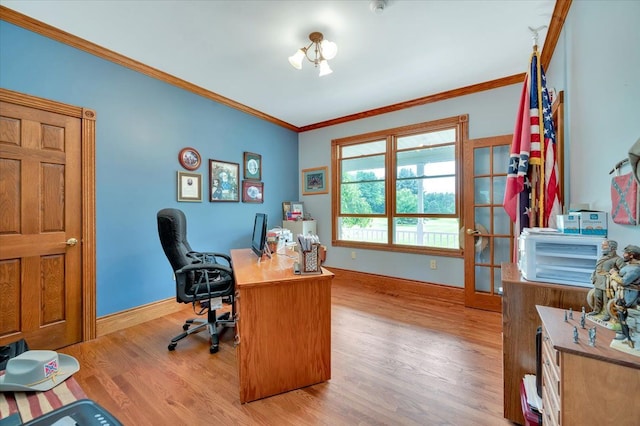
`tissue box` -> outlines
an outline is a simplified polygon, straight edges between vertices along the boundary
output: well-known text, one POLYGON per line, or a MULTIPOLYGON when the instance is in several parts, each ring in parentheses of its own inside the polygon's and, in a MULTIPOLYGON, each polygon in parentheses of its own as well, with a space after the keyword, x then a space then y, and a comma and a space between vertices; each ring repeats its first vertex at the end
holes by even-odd
POLYGON ((557 215, 557 229, 561 232, 567 234, 580 234, 580 216, 574 212, 570 214, 562 215, 557 215))
POLYGON ((580 217, 580 233, 584 235, 588 235, 607 236, 607 213, 598 211, 582 211, 577 213, 580 217))

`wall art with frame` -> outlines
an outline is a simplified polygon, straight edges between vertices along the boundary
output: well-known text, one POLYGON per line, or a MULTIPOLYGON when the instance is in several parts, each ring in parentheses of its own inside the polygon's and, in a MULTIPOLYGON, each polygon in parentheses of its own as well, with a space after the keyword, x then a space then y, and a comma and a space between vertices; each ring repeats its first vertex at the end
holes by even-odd
POLYGON ((209 172, 210 182, 209 193, 211 202, 239 202, 239 164, 217 160, 209 159, 209 172))
POLYGON ((302 176, 301 180, 302 184, 302 194, 305 195, 327 194, 329 192, 328 187, 328 166, 305 169, 302 170, 302 176))
POLYGON ((183 172, 179 171, 177 173, 177 201, 182 202, 202 202, 202 175, 198 173, 183 172))
POLYGON ((243 163, 244 179, 249 180, 261 180, 261 176, 262 164, 261 155, 249 152, 244 152, 243 163))
POLYGON ((179 152, 178 157, 180 163, 182 167, 190 171, 194 171, 200 167, 201 163, 201 157, 199 153, 196 149, 189 147, 185 147, 179 152))
POLYGON ((263 195, 264 197, 264 184, 261 182, 249 180, 242 180, 242 202, 249 203, 264 203, 263 195))

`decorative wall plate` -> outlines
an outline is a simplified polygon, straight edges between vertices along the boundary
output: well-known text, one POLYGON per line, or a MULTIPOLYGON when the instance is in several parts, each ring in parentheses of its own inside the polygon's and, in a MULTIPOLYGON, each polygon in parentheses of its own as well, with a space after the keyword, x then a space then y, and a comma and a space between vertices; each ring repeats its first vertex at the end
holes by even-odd
POLYGON ((190 147, 186 147, 181 150, 178 156, 179 161, 182 166, 183 167, 188 170, 193 171, 199 168, 201 164, 201 157, 197 150, 190 147))

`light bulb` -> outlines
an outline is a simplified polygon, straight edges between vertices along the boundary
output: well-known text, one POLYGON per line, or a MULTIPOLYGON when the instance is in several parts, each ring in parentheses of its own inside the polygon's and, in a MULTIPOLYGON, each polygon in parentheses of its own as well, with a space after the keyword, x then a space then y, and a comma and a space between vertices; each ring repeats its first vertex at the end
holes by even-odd
POLYGON ((319 76, 321 77, 332 73, 333 72, 330 67, 327 61, 325 60, 321 60, 319 66, 320 64, 319 76))
POLYGON ((337 52, 337 47, 336 43, 328 41, 329 40, 324 40, 321 42, 321 46, 322 56, 326 59, 328 60, 332 59, 336 56, 337 52))
POLYGON ((296 53, 288 58, 289 61, 291 65, 295 68, 299 70, 302 68, 302 62, 305 56, 305 54, 300 48, 296 53))

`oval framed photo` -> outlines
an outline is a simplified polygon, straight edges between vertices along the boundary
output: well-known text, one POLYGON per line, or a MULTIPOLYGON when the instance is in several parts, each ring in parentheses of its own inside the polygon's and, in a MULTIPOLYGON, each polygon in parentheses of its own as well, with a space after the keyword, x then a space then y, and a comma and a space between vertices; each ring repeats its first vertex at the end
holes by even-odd
POLYGON ((193 171, 199 168, 201 164, 201 157, 199 153, 196 149, 190 147, 186 147, 181 150, 178 155, 179 161, 183 168, 188 170, 193 171))

